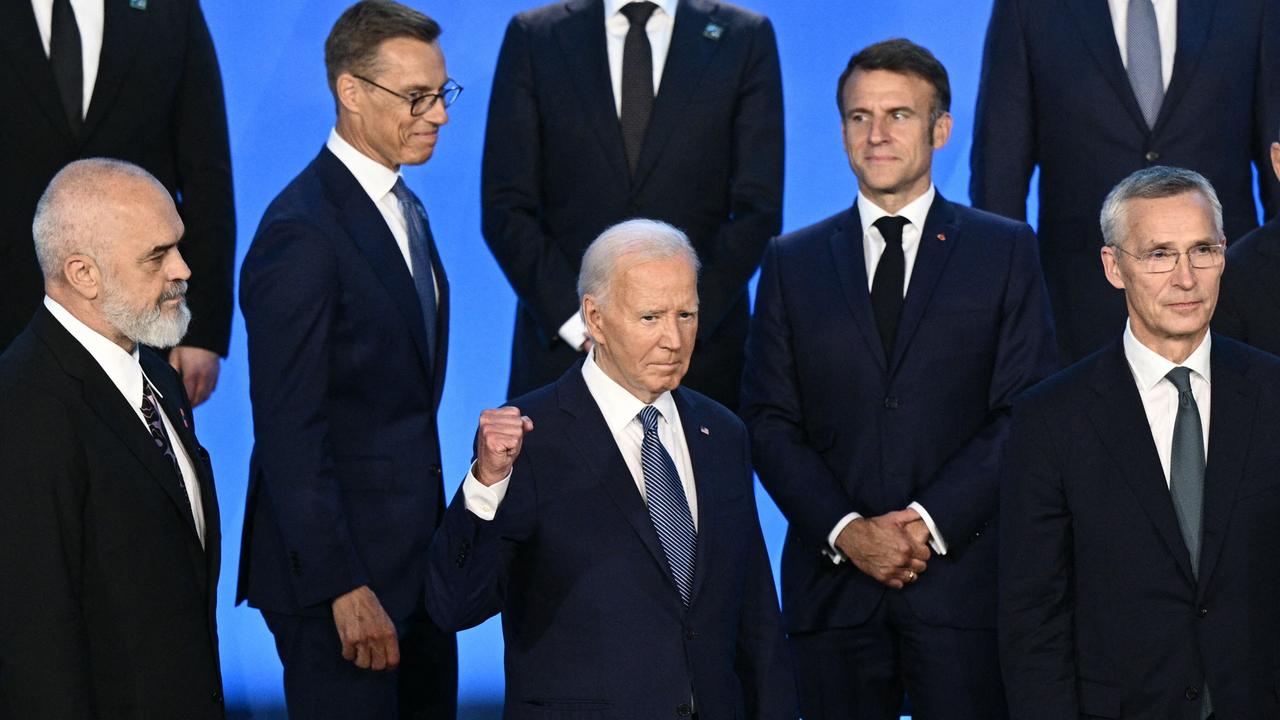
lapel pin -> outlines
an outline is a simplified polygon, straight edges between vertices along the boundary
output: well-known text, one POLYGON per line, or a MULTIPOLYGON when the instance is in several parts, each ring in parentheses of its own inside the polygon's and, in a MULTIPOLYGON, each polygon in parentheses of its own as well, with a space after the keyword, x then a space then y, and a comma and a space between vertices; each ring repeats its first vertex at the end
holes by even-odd
POLYGON ((129 5, 131 9, 143 11, 147 9, 148 0, 130 0, 129 5))
POLYGON ((936 237, 938 241, 945 241, 946 237, 945 233, 938 233, 936 237))
MULTIPOLYGON (((180 408, 180 414, 181 418, 184 428, 191 429, 187 419, 184 408, 180 408)), ((137 1, 145 1, 143 0, 134 0, 137 1)))
POLYGON ((724 29, 722 26, 714 22, 709 22, 705 27, 702 34, 706 38, 713 41, 718 41, 722 36, 724 29))
POLYGON ((710 436, 710 430, 705 426, 700 426, 699 430, 703 435, 710 436))

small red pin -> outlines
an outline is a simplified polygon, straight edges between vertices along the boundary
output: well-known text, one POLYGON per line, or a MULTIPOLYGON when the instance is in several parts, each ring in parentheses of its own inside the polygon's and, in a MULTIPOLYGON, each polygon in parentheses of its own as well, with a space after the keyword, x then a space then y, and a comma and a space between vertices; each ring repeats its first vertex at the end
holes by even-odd
POLYGON ((945 241, 947 236, 943 233, 938 233, 936 237, 937 237, 937 240, 941 241, 945 241))
POLYGON ((700 432, 705 435, 709 436, 710 434, 710 430, 705 426, 700 426, 700 432))
POLYGON ((180 414, 184 427, 188 429, 190 428, 185 413, 185 409, 180 408, 180 414))

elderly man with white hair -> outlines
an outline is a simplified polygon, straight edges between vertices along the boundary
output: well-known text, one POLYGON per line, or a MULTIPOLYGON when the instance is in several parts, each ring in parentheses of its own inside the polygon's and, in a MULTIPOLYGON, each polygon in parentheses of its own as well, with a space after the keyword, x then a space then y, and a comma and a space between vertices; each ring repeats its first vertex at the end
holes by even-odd
POLYGON ((756 512, 747 437, 742 423, 722 405, 679 385, 688 368, 698 324, 697 257, 683 232, 661 222, 634 219, 609 228, 587 248, 578 281, 581 315, 595 345, 591 353, 552 384, 481 415, 474 463, 433 542, 427 605, 440 627, 461 631, 501 611, 506 645, 506 718, 548 717, 547 712, 590 711, 593 717, 795 718, 795 697, 773 581, 756 512))
POLYGON ((0 357, 0 576, 6 579, 0 598, 0 718, 220 718, 224 716, 215 618, 220 536, 210 459, 195 437, 190 405, 176 371, 146 346, 171 347, 183 339, 190 317, 185 298, 189 270, 178 249, 185 228, 168 193, 156 179, 137 166, 115 160, 94 159, 72 162, 53 179, 38 204, 32 231, 47 295, 26 329, 0 357))

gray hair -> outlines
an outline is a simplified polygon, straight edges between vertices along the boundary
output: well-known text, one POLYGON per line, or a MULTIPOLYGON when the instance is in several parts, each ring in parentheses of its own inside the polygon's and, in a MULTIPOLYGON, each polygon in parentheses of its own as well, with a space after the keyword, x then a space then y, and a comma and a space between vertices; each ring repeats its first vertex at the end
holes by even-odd
POLYGON ((1223 234, 1222 206, 1214 189, 1207 179, 1195 171, 1167 166, 1154 166, 1134 172, 1115 186, 1106 197, 1100 213, 1100 222, 1105 246, 1119 247, 1127 230, 1127 202, 1136 199, 1158 199, 1172 197, 1191 192, 1196 192, 1202 195, 1212 208, 1214 226, 1220 238, 1223 234))
POLYGON ((83 253, 98 262, 102 250, 98 227, 104 204, 110 200, 122 181, 139 181, 150 184, 167 196, 169 192, 150 173, 135 164, 109 158, 89 158, 70 163, 55 175, 38 201, 32 225, 32 231, 36 256, 45 280, 55 280, 61 277, 62 268, 69 256, 83 253))
POLYGON ((602 305, 607 304, 613 278, 620 260, 626 255, 635 264, 677 256, 686 260, 697 274, 701 266, 696 253, 684 232, 665 222, 647 219, 632 219, 613 225, 601 233, 586 249, 578 279, 579 304, 586 295, 590 295, 602 305))

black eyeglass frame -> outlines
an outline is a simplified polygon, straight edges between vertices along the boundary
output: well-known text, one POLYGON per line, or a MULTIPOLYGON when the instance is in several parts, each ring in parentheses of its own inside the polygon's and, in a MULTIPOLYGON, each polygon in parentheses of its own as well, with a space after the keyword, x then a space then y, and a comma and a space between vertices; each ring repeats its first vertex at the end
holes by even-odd
POLYGON ((395 91, 361 75, 353 74, 354 77, 409 103, 411 116, 416 117, 422 116, 431 110, 437 102, 442 101, 445 109, 451 107, 463 90, 463 87, 450 77, 438 93, 423 93, 419 95, 407 96, 395 91))

